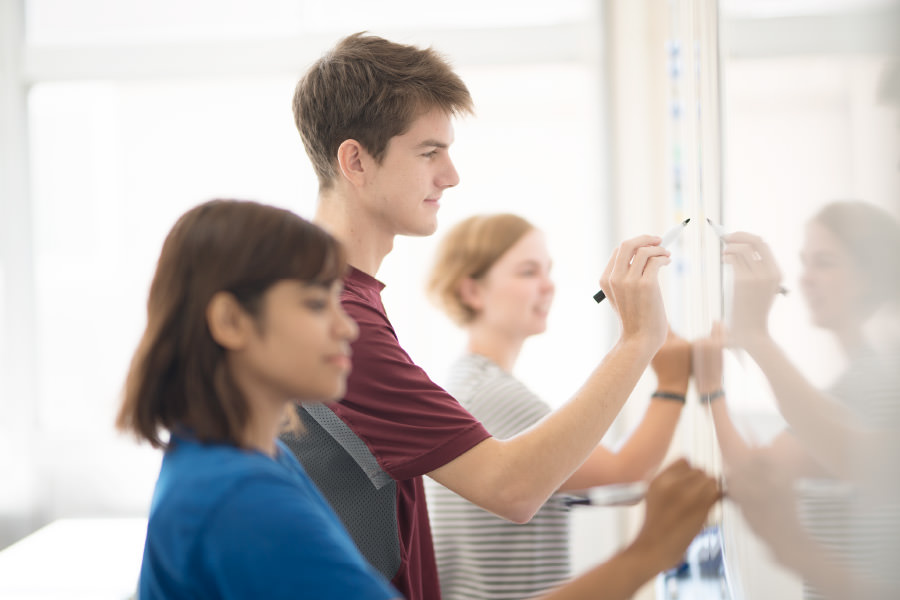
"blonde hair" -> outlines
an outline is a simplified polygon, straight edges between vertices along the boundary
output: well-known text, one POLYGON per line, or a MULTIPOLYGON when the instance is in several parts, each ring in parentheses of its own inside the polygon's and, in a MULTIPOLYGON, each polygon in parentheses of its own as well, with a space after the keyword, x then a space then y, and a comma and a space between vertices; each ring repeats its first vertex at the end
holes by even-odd
POLYGON ((501 257, 526 234, 536 228, 530 222, 515 214, 504 213, 473 216, 455 225, 445 236, 439 245, 426 287, 429 298, 457 324, 463 326, 471 322, 476 316, 475 311, 462 300, 460 293, 460 283, 467 278, 478 279, 484 276, 501 257))

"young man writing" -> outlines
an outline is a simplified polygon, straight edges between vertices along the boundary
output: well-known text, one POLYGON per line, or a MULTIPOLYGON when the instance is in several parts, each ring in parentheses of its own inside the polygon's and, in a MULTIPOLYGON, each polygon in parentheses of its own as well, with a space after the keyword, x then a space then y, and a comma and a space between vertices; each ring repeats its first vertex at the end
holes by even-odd
POLYGON ((384 285, 375 278, 397 235, 429 235, 435 232, 442 194, 460 180, 448 153, 454 137, 451 117, 473 110, 469 91, 447 63, 431 50, 393 43, 374 36, 356 34, 344 39, 312 66, 296 88, 293 115, 319 179, 319 202, 315 220, 345 244, 351 269, 344 281, 343 305, 361 329, 353 349, 353 368, 344 400, 337 405, 299 408, 308 433, 285 438, 346 525, 363 554, 409 599, 434 599, 440 596, 422 480, 426 474, 474 503, 511 521, 526 522, 553 492, 557 491, 599 442, 665 338, 668 326, 657 280, 658 269, 670 259, 655 236, 640 236, 618 246, 601 277, 601 286, 621 320, 621 338, 572 399, 531 429, 507 441, 496 440, 413 362, 399 344, 379 296, 384 285))

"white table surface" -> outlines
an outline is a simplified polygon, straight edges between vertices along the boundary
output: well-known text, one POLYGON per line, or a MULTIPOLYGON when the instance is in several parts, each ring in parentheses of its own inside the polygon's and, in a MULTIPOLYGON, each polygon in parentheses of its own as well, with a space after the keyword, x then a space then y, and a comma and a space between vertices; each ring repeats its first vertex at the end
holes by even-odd
POLYGON ((133 596, 139 573, 147 524, 145 518, 80 518, 56 520, 0 552, 0 600, 45 600, 56 599, 79 600, 124 600, 133 596))

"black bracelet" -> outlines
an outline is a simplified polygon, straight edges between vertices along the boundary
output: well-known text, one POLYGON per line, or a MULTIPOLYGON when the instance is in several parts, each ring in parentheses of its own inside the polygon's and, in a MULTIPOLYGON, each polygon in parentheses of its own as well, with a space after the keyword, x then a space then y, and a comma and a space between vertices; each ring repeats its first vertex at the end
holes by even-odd
POLYGON ((667 392, 657 391, 652 394, 651 398, 657 398, 677 401, 681 403, 685 403, 687 398, 683 395, 667 392))
POLYGON ((713 401, 724 396, 725 395, 724 390, 721 388, 707 394, 700 394, 700 402, 703 404, 708 404, 713 401))

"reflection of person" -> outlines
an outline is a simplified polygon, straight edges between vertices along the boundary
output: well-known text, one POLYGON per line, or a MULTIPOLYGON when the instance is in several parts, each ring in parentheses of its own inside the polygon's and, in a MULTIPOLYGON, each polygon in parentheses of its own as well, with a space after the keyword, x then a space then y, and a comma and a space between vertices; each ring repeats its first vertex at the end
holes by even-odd
MULTIPOLYGON (((899 558, 896 545, 884 544, 884 539, 898 533, 898 493, 884 484, 888 468, 896 459, 900 386, 896 372, 896 339, 879 349, 867 338, 865 324, 880 312, 895 310, 900 296, 900 227, 891 214, 862 202, 839 202, 827 205, 808 223, 802 252, 803 272, 801 287, 814 323, 834 334, 848 358, 848 368, 827 391, 819 391, 794 367, 768 333, 767 318, 781 275, 768 247, 757 237, 739 232, 728 237, 725 257, 735 270, 733 320, 726 335, 730 341, 746 349, 769 380, 781 411, 791 428, 765 448, 751 448, 738 434, 723 403, 713 400, 711 408, 726 465, 731 467, 730 495, 739 501, 752 526, 772 543, 780 560, 799 571, 824 594, 842 598, 842 590, 854 589, 866 597, 882 596, 896 574, 877 562, 899 558), (770 503, 755 502, 762 484, 769 485, 774 496, 798 499, 803 514, 796 515, 791 505, 773 510, 770 503), (793 520, 803 521, 812 537, 807 545, 800 535, 788 543, 785 533, 793 520), (863 572, 853 565, 870 552, 874 554, 863 572), (800 477, 819 479, 787 491, 800 477)), ((721 347, 724 332, 717 328, 711 338, 695 343, 695 370, 700 397, 715 397, 721 382, 721 347)))
POLYGON ((526 522, 595 448, 666 336, 666 319, 656 273, 669 260, 657 237, 643 236, 620 244, 600 280, 622 324, 622 336, 579 393, 540 424, 509 440, 494 439, 454 398, 430 380, 401 347, 380 298, 383 284, 375 278, 397 235, 430 235, 435 231, 441 195, 460 181, 448 151, 454 137, 451 116, 471 110, 471 99, 463 82, 436 53, 358 33, 345 39, 314 64, 297 86, 293 103, 297 125, 320 182, 316 221, 345 243, 351 268, 344 279, 343 305, 361 329, 353 348, 354 366, 343 402, 325 407, 308 407, 298 412, 308 431, 304 437, 284 437, 343 521, 365 557, 410 599, 439 597, 439 585, 422 479, 425 474, 484 508, 514 522, 526 522))
MULTIPOLYGON (((555 288, 550 278, 551 261, 542 233, 521 217, 509 214, 474 216, 455 226, 441 242, 428 284, 430 295, 468 334, 468 352, 451 368, 447 388, 496 438, 507 439, 531 426, 551 412, 551 408, 511 374, 525 339, 544 331, 555 288)), ((443 486, 426 482, 442 595, 445 600, 487 598, 530 598, 564 581, 570 575, 568 506, 564 494, 554 494, 524 526, 510 523, 478 507, 443 486)), ((599 445, 559 489, 577 490, 585 487, 643 479, 659 466, 671 440, 680 415, 691 372, 689 343, 671 334, 652 362, 660 385, 639 426, 617 453, 599 445)))
POLYGON ((349 345, 358 331, 339 303, 340 278, 345 264, 342 251, 331 235, 288 211, 249 202, 213 201, 192 209, 180 218, 165 241, 148 298, 148 323, 130 368, 117 425, 166 450, 150 512, 139 586, 141 600, 187 598, 295 598, 298 592, 317 598, 397 598, 397 593, 360 555, 346 531, 287 448, 276 439, 292 401, 333 400, 342 395, 349 366, 349 345), (171 432, 165 442, 159 430, 171 432))

